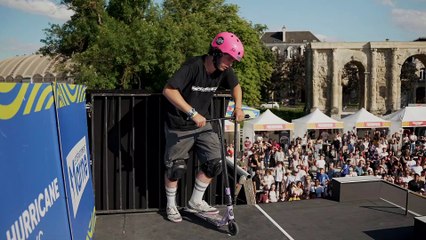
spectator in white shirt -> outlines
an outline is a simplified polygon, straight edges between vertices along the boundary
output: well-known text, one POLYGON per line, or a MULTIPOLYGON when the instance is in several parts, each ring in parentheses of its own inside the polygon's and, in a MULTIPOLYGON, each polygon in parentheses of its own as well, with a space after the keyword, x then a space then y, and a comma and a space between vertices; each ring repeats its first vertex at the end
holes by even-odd
POLYGON ((324 156, 322 153, 320 156, 320 159, 317 160, 315 164, 318 169, 325 169, 326 162, 324 158, 324 156))

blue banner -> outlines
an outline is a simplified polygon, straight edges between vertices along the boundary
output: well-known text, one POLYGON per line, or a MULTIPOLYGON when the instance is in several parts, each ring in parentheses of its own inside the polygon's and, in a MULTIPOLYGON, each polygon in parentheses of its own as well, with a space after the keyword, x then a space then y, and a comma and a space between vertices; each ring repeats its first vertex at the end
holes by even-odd
POLYGON ((0 203, 0 239, 14 240, 29 239, 41 240, 46 239, 82 239, 89 240, 93 238, 95 223, 96 222, 91 172, 86 113, 85 108, 85 87, 80 85, 58 84, 0 83, 0 181, 2 185, 0 203))
POLYGON ((61 151, 65 176, 65 186, 68 197, 68 202, 73 239, 92 239, 94 231, 95 221, 94 196, 92 184, 92 179, 90 165, 90 158, 85 100, 85 87, 81 85, 61 84, 54 84, 56 109, 57 108, 61 151))
POLYGON ((1 184, 0 213, 0 239, 71 239, 71 235, 67 213, 67 209, 60 157, 53 92, 51 84, 7 83, 0 83, 0 180, 1 184))

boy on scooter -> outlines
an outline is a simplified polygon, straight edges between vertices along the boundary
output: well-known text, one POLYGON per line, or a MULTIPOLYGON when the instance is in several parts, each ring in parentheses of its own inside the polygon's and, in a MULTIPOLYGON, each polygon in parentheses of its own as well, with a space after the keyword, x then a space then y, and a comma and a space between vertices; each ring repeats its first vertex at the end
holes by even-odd
POLYGON ((209 118, 208 111, 213 95, 222 82, 231 89, 231 94, 235 102, 234 116, 238 122, 244 119, 244 114, 242 110, 242 91, 237 78, 232 68, 232 62, 241 61, 244 55, 244 46, 235 34, 228 32, 220 32, 213 40, 208 54, 189 59, 175 74, 167 83, 163 90, 163 95, 168 99, 165 129, 166 139, 165 157, 164 159, 166 168, 165 177, 165 185, 167 200, 166 212, 169 220, 173 222, 181 222, 182 218, 176 206, 176 197, 178 181, 186 172, 186 162, 189 157, 189 151, 193 148, 196 155, 201 164, 200 170, 197 174, 193 191, 187 207, 190 211, 215 214, 219 211, 205 202, 203 196, 212 179, 222 172, 220 142, 210 123, 205 120, 209 118))

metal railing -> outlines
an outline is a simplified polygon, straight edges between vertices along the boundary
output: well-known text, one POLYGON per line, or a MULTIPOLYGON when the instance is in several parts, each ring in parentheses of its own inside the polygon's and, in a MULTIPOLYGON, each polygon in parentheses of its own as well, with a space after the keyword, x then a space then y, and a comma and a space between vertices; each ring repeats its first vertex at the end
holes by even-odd
MULTIPOLYGON (((88 104, 89 128, 95 198, 95 205, 98 213, 104 213, 154 211, 165 208, 166 202, 164 187, 164 169, 163 158, 165 141, 164 136, 164 109, 166 100, 162 95, 135 91, 110 92, 88 91, 88 104)), ((186 206, 193 188, 195 175, 198 169, 198 161, 192 158, 192 153, 191 158, 188 162, 188 170, 185 179, 180 180, 177 197, 178 206, 186 206)), ((205 195, 205 200, 211 204, 224 204, 222 176, 218 176, 209 187, 205 195)), ((230 93, 221 93, 215 95, 212 101, 210 112, 212 117, 223 117, 230 97, 230 93)), ((230 169, 230 175, 232 178, 234 169, 230 169)))

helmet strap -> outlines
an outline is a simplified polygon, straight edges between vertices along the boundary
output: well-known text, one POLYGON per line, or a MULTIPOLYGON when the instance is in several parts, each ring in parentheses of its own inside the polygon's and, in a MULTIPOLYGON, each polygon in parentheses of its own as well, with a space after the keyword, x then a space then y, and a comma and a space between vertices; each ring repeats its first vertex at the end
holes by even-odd
POLYGON ((209 56, 210 54, 213 58, 213 62, 214 66, 216 69, 217 70, 219 66, 219 60, 223 55, 223 54, 219 49, 215 48, 211 48, 209 52, 209 56))

